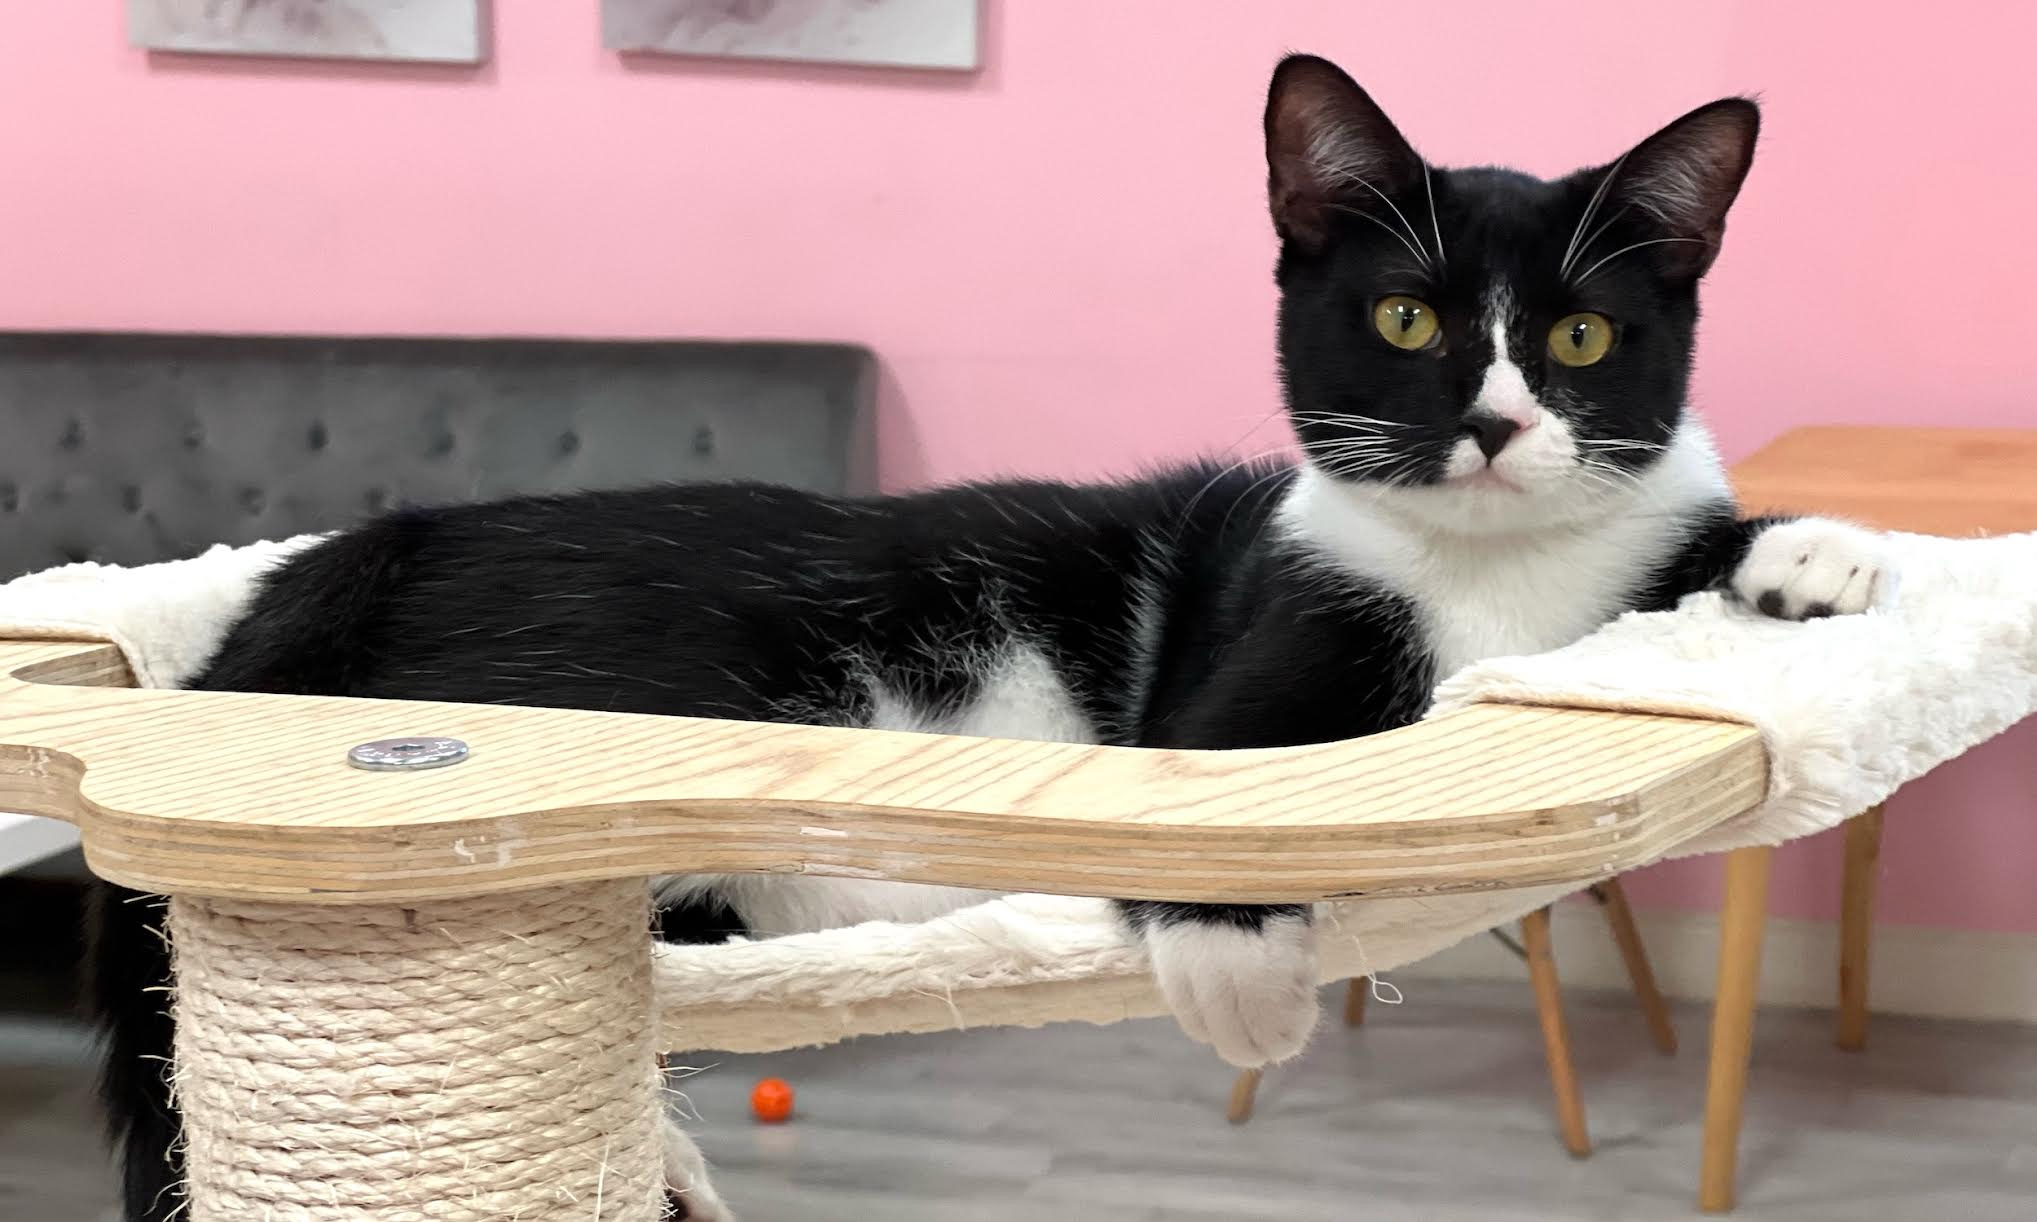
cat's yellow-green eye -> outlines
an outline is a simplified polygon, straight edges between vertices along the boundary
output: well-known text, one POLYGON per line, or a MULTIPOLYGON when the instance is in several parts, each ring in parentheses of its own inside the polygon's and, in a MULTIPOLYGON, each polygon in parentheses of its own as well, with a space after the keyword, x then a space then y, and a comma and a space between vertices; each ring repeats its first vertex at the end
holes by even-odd
POLYGON ((1593 365, 1602 359, 1610 349, 1613 339, 1613 324, 1601 314, 1582 312, 1567 316, 1554 324, 1549 333, 1548 344, 1550 355, 1560 364, 1573 368, 1593 365))
POLYGON ((1439 324, 1433 309, 1419 300, 1405 295, 1395 295, 1382 298, 1374 308, 1373 320, 1380 335, 1389 343, 1398 348, 1409 351, 1421 350, 1435 343, 1439 334, 1439 324))

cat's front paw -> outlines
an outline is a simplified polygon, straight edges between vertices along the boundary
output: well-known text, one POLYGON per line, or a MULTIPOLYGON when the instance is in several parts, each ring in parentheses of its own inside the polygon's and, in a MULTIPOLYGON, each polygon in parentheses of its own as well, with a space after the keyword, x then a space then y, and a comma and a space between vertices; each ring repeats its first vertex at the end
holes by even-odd
POLYGON ((1212 1046, 1225 1061, 1245 1069, 1288 1059, 1301 1051, 1318 1021, 1319 1007, 1314 931, 1306 916, 1267 916, 1256 930, 1230 923, 1183 920, 1146 926, 1145 938, 1158 983, 1182 1029, 1192 1038, 1212 1046))
POLYGON ((734 1215, 712 1186, 704 1157, 696 1144, 669 1112, 660 1116, 660 1138, 668 1222, 735 1222, 734 1215))
POLYGON ((1732 592, 1748 605, 1775 619, 1802 620, 1859 613, 1881 604, 1892 591, 1895 573, 1888 544, 1883 534, 1843 522, 1821 518, 1807 518, 1770 526, 1755 537, 1730 582, 1732 592))

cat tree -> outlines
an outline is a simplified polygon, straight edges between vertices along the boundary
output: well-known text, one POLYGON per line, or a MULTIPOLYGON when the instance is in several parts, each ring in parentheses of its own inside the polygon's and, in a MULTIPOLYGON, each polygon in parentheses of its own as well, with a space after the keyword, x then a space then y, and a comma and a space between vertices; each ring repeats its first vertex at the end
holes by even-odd
POLYGON ((177 965, 178 1095, 185 1110, 193 1219, 255 1217, 282 1207, 313 1217, 380 1217, 401 1205, 441 1218, 654 1220, 659 1207, 651 940, 645 876, 675 870, 841 874, 1018 891, 1235 902, 1291 902, 1582 882, 1653 860, 1678 841, 1752 808, 1765 792, 1766 760, 1756 730, 1730 722, 1488 705, 1382 736, 1319 747, 1222 753, 1151 751, 536 709, 126 689, 127 667, 111 645, 0 644, 1 804, 77 821, 94 872, 140 891, 168 894, 177 965), (423 731, 464 741, 472 755, 451 767, 367 772, 347 760, 354 746, 423 731))
MULTIPOLYGON (((2037 708, 2037 535, 1960 543, 1899 536, 1904 594, 1887 612, 1794 625, 1753 619, 1708 596, 1665 615, 1630 616, 1565 651, 1483 664, 1445 684, 1430 720, 1376 737, 1308 747, 1228 752, 1144 750, 561 710, 167 690, 208 648, 144 587, 107 602, 106 572, 60 570, 15 582, 0 605, 0 805, 76 822, 93 871, 137 890, 167 895, 176 966, 176 1087, 186 1120, 191 1218, 610 1220, 648 1222, 659 1214, 657 1049, 758 1049, 965 1024, 1106 1021, 1161 1009, 1130 940, 1091 896, 1250 903, 1324 901, 1324 980, 1390 967, 1664 855, 1767 845, 1834 825, 2037 708), (882 926, 653 953, 645 878, 665 872, 800 872, 1032 892, 919 926, 882 926), (445 742, 360 749, 420 736, 445 742)), ((1706 1153, 1729 1189, 1753 981, 1721 978, 1706 1153)), ((215 621, 237 604, 205 593, 215 621)), ((274 554, 231 575, 242 587, 274 554)))

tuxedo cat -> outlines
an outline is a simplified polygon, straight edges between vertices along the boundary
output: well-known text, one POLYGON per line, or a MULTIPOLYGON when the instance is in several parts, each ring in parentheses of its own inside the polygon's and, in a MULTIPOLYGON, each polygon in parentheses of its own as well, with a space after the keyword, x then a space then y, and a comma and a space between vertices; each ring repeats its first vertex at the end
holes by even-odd
MULTIPOLYGON (((893 497, 842 499, 760 485, 666 487, 401 511, 320 543, 277 569, 195 686, 210 689, 542 705, 1177 748, 1291 745, 1375 733, 1418 719, 1437 680, 1474 659, 1561 647, 1630 608, 1666 608, 1691 591, 1723 584, 1764 615, 1795 619, 1867 610, 1891 581, 1879 536, 1833 521, 1740 521, 1706 433, 1685 409, 1700 279, 1712 263, 1755 146, 1756 106, 1731 98, 1691 111, 1613 162, 1550 182, 1499 169, 1442 170, 1424 162, 1363 90, 1328 61, 1293 56, 1277 68, 1264 117, 1271 211, 1279 237, 1279 350, 1288 410, 1305 459, 1292 467, 1194 465, 1112 485, 994 482, 893 497)), ((1318 1017, 1308 908, 1125 903, 1180 1025, 1237 1065, 1258 1065, 1295 1054, 1318 1017)), ((159 942, 139 935, 142 906, 111 904, 100 965, 113 1039, 108 1091, 127 1149, 130 1216, 161 1216, 173 1119, 159 1079, 169 1030, 151 986, 165 975, 159 942)), ((979 897, 971 892, 852 879, 776 875, 669 879, 661 890, 666 936, 698 939, 932 915, 979 897)), ((694 1215, 723 1216, 683 1140, 671 1174, 694 1183, 694 1215)))

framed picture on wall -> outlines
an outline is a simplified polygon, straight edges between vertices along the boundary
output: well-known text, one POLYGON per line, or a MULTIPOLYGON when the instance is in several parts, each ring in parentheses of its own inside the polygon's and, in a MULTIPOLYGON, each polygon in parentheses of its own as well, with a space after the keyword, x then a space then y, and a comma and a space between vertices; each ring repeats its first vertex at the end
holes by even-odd
POLYGON ((979 67, 979 0, 602 0, 603 43, 618 51, 969 71, 979 67))
POLYGON ((469 64, 484 60, 484 0, 127 0, 130 43, 152 51, 469 64))

